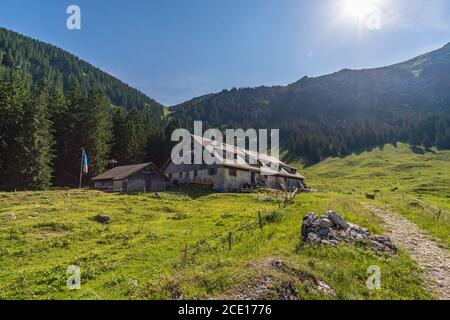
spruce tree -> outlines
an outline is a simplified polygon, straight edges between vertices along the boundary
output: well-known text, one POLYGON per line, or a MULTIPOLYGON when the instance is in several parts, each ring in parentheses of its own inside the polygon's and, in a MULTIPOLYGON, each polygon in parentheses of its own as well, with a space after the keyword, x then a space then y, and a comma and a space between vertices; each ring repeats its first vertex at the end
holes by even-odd
POLYGON ((66 161, 69 156, 67 150, 71 150, 70 145, 71 126, 70 122, 71 118, 68 112, 68 103, 61 89, 57 89, 50 98, 49 105, 49 110, 51 114, 52 125, 52 130, 54 134, 55 142, 54 177, 53 183, 57 186, 66 186, 71 175, 68 169, 66 161))
POLYGON ((81 158, 81 148, 83 147, 82 132, 84 129, 82 125, 83 121, 83 108, 84 100, 81 93, 81 88, 77 82, 73 82, 67 94, 67 111, 61 114, 61 123, 57 123, 60 129, 57 134, 59 134, 64 141, 62 148, 58 150, 58 160, 61 164, 61 170, 58 169, 58 183, 62 183, 61 186, 75 187, 78 186, 81 158))
POLYGON ((432 145, 432 141, 427 132, 424 132, 422 140, 422 146, 423 146, 427 149, 431 148, 433 144, 432 145))
POLYGON ((108 99, 102 90, 95 88, 89 92, 88 97, 82 105, 81 112, 79 115, 79 127, 81 131, 82 141, 82 145, 86 150, 89 155, 90 161, 90 175, 91 177, 99 174, 103 172, 110 160, 110 155, 112 135, 112 120, 108 110, 110 105, 108 99))
POLYGON ((123 165, 128 164, 129 159, 127 151, 127 139, 126 141, 127 133, 127 113, 123 108, 118 108, 113 111, 113 137, 111 155, 113 160, 117 161, 117 165, 123 165))
POLYGON ((25 139, 23 127, 24 113, 25 107, 29 101, 29 93, 25 87, 22 79, 18 73, 14 73, 10 81, 3 81, 0 86, 0 190, 6 190, 23 189, 25 186, 21 173, 25 151, 25 139))
POLYGON ((126 138, 128 159, 130 163, 137 163, 145 161, 147 154, 146 150, 148 145, 148 133, 146 132, 145 123, 142 114, 137 109, 133 109, 128 115, 126 124, 127 126, 127 133, 126 138))
POLYGON ((39 190, 50 188, 51 184, 53 170, 52 163, 54 156, 53 151, 54 141, 51 129, 52 125, 48 108, 49 99, 48 94, 48 87, 45 80, 39 83, 36 90, 33 95, 32 100, 27 104, 24 115, 24 131, 23 133, 25 145, 25 153, 23 156, 22 167, 21 169, 26 189, 39 190))

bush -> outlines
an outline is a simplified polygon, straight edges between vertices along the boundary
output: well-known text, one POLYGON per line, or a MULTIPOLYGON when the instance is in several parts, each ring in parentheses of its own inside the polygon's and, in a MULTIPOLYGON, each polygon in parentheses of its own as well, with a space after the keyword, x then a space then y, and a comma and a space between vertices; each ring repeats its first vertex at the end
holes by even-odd
POLYGON ((282 220, 283 214, 278 211, 273 211, 273 212, 265 216, 265 221, 268 223, 278 223, 282 220))

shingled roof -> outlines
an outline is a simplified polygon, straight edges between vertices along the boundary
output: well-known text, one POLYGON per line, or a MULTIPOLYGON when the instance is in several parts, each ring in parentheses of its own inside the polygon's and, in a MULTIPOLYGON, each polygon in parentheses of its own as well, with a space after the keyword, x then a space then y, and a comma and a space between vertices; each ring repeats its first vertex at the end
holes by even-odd
POLYGON ((150 163, 145 163, 133 165, 123 166, 119 166, 107 171, 99 176, 93 178, 94 181, 101 180, 123 180, 141 170, 147 167, 151 166, 155 172, 160 174, 165 177, 153 163, 149 162, 150 163))

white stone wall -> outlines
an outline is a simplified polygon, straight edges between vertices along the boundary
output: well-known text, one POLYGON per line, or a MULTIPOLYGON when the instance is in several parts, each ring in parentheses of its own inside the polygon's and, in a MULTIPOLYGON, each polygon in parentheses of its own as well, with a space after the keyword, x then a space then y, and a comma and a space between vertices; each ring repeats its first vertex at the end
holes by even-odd
MULTIPOLYGON (((207 166, 197 165, 175 165, 171 162, 164 171, 165 175, 169 177, 172 182, 176 181, 182 184, 191 184, 194 179, 209 179, 214 184, 213 189, 220 192, 238 191, 246 184, 251 184, 251 171, 240 170, 236 169, 236 177, 229 174, 230 168, 217 167, 217 175, 209 175, 209 169, 204 168, 207 166), (197 176, 193 173, 197 169, 197 176)), ((267 187, 277 189, 282 184, 286 187, 288 187, 288 182, 284 177, 272 176, 262 176, 255 172, 255 180, 260 178, 266 182, 267 187)))
POLYGON ((251 172, 247 171, 240 170, 236 170, 236 176, 234 176, 230 175, 230 168, 224 168, 224 179, 225 177, 224 185, 225 191, 238 191, 246 184, 251 184, 251 172))

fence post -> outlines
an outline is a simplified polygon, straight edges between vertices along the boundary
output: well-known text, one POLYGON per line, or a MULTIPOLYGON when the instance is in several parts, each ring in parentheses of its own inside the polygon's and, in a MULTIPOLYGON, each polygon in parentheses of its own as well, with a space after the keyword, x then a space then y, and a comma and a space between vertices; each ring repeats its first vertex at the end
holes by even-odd
POLYGON ((233 249, 232 248, 232 232, 230 231, 228 236, 228 240, 229 250, 233 249))
POLYGON ((263 224, 260 210, 258 213, 259 222, 259 226, 262 231, 263 228, 263 224))
POLYGON ((441 215, 442 211, 440 208, 437 214, 436 219, 439 220, 441 215))

